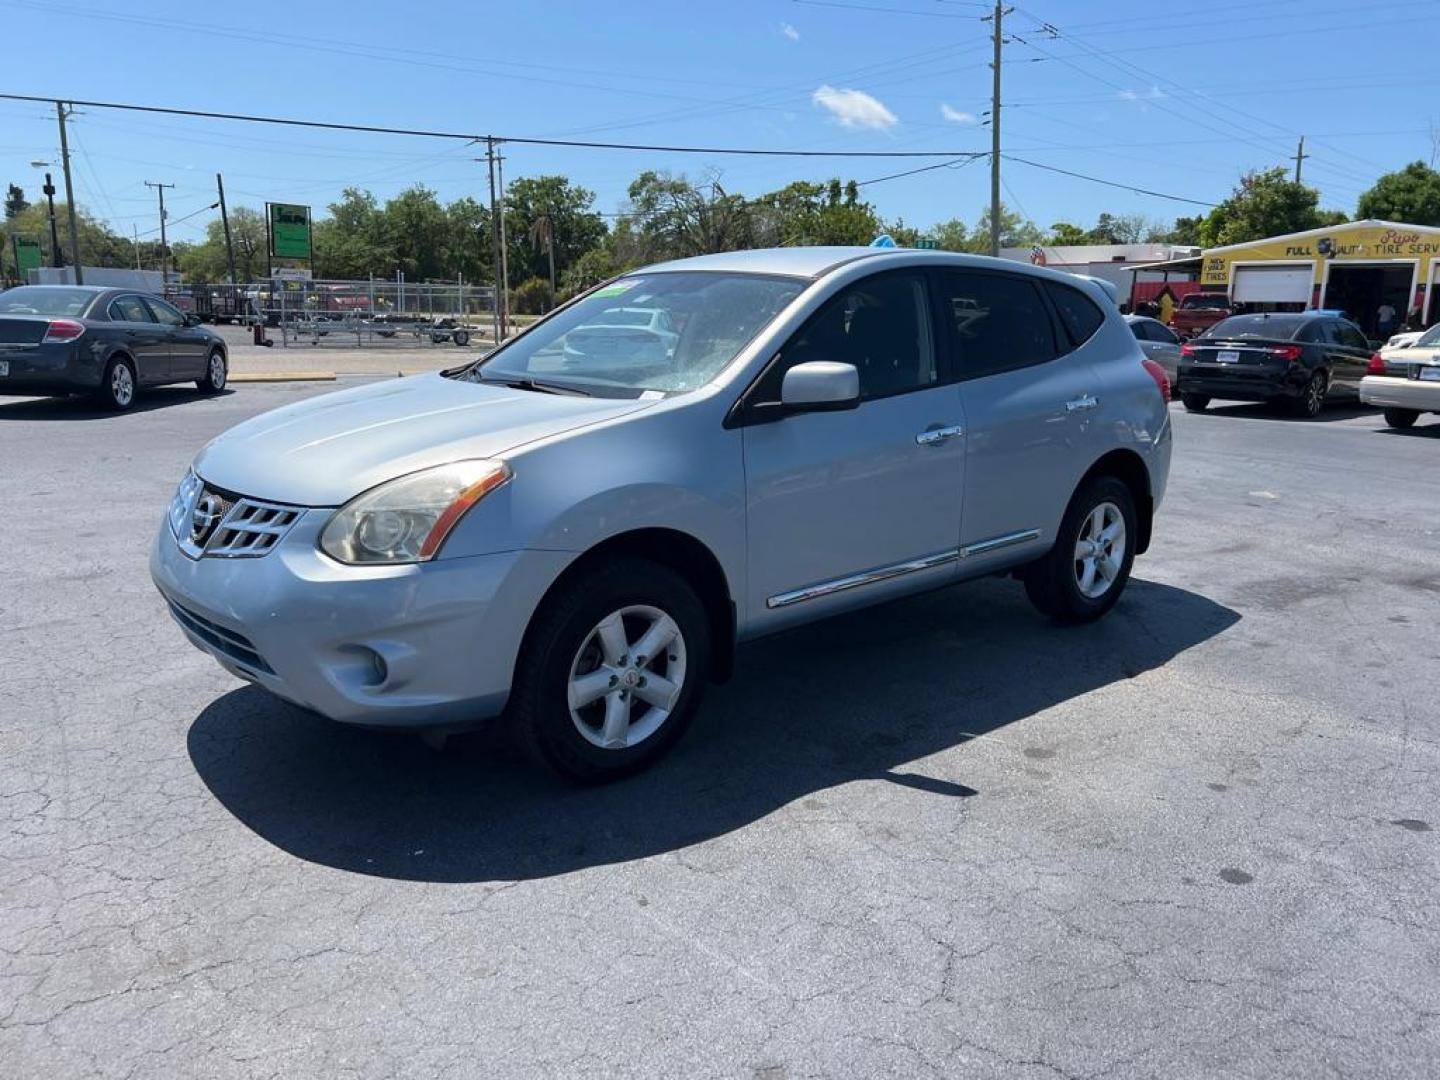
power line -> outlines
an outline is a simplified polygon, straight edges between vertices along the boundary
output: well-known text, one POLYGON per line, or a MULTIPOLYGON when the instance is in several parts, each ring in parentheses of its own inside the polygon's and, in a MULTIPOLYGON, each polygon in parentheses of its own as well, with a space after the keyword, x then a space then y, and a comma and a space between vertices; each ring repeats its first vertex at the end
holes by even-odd
MULTIPOLYGON (((317 129, 462 140, 473 143, 492 140, 498 143, 597 149, 675 153, 754 156, 857 158, 910 158, 962 156, 969 152, 952 150, 910 151, 837 150, 784 150, 763 148, 676 146, 475 134, 436 130, 401 128, 309 120, 114 102, 64 99, 68 105, 147 113, 317 129)), ((0 92, 0 99, 31 102, 53 102, 60 99, 0 92)))
POLYGON ((856 187, 862 187, 944 168, 961 168, 989 155, 985 153, 973 153, 962 159, 938 163, 870 179, 856 182, 856 187))
POLYGON ((1220 204, 1142 188, 1121 182, 1104 179, 1061 168, 1032 161, 1009 154, 1001 154, 1004 159, 1044 170, 1061 174, 1103 185, 1118 188, 1132 192, 1205 207, 1214 208, 1220 204))

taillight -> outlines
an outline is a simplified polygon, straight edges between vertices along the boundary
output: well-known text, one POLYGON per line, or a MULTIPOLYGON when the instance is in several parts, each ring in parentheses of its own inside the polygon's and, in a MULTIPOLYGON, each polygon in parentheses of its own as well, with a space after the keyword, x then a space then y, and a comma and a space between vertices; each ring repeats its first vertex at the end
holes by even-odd
POLYGON ((54 319, 49 322, 48 327, 43 339, 43 343, 62 343, 74 341, 83 335, 86 327, 80 322, 68 319, 54 319))
POLYGON ((1196 347, 1192 344, 1186 343, 1181 346, 1181 357, 1192 358, 1196 355, 1196 347))
POLYGON ((1266 352, 1269 356, 1289 362, 1296 362, 1300 360, 1303 354, 1303 348, 1298 345, 1285 345, 1267 348, 1266 352))
POLYGON ((1379 352, 1372 354, 1367 366, 1367 375, 1385 375, 1387 372, 1387 366, 1386 362, 1379 352))
POLYGON ((1155 381, 1163 399, 1167 404, 1171 399, 1171 390, 1168 377, 1161 365, 1152 359, 1146 358, 1142 361, 1142 365, 1146 371, 1155 381))

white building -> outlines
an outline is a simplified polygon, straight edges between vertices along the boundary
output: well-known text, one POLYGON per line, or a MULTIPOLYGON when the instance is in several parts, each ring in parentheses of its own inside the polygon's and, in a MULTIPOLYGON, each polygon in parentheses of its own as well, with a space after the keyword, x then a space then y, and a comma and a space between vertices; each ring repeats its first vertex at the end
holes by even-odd
MULTIPOLYGON (((1136 244, 1056 246, 1045 245, 1023 248, 1001 248, 1000 258, 1046 266, 1064 272, 1101 278, 1114 284, 1122 301, 1129 300, 1132 283, 1132 268, 1140 266, 1201 255, 1201 248, 1166 244, 1136 244)), ((1140 270, 1133 274, 1134 281, 1162 280, 1161 271, 1140 270)))

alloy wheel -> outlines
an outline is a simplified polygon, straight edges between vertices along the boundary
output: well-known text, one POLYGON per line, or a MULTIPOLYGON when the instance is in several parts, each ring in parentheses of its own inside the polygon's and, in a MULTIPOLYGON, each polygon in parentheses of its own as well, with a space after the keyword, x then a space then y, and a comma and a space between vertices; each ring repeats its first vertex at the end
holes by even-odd
POLYGON ((610 613, 587 634, 570 665, 568 699, 571 718, 576 730, 591 744, 606 749, 625 749, 638 745, 660 729, 676 706, 685 684, 687 655, 684 637, 677 622, 661 609, 647 605, 631 605, 610 613))
POLYGON ((212 388, 216 390, 223 389, 226 383, 227 375, 225 360, 219 351, 211 354, 209 362, 209 381, 212 388))
POLYGON ((1097 599, 1109 591, 1124 566, 1126 543, 1125 519, 1119 507, 1108 500, 1097 505, 1085 519, 1080 529, 1074 551, 1074 570, 1076 583, 1080 593, 1089 599, 1097 599))
POLYGON ((120 407, 127 407, 132 401, 134 394, 134 381, 128 365, 124 363, 116 363, 112 369, 110 385, 113 400, 120 407))

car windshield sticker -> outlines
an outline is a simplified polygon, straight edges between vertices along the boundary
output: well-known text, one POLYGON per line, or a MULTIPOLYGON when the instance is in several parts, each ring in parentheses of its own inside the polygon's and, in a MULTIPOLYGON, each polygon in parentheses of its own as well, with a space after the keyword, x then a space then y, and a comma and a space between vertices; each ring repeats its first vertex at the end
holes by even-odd
POLYGON ((619 296, 642 283, 643 279, 630 279, 614 283, 597 290, 594 296, 601 298, 619 296))

